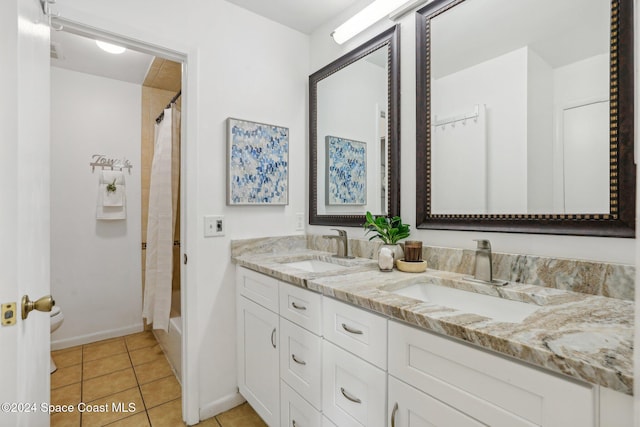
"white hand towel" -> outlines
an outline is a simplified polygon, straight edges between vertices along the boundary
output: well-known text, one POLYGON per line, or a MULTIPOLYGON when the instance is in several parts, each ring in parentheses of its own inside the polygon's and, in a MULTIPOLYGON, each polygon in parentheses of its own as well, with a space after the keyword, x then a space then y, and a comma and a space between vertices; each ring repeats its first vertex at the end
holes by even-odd
POLYGON ((101 171, 96 211, 96 218, 102 220, 117 220, 126 219, 126 190, 123 171, 108 171, 101 171), (110 184, 115 184, 116 191, 108 191, 107 188, 110 184))

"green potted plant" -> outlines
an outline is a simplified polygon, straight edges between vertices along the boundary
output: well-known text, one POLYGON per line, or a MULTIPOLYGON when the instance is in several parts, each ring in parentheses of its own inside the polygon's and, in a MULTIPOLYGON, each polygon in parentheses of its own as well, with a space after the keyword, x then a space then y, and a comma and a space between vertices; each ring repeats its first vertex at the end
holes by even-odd
POLYGON ((378 252, 378 262, 379 266, 382 271, 390 271, 396 263, 396 261, 403 258, 404 254, 402 247, 398 242, 402 239, 409 237, 410 233, 409 225, 403 223, 399 216, 395 216, 391 218, 383 216, 374 216, 367 210, 363 227, 367 230, 365 234, 376 233, 368 239, 372 240, 376 238, 380 239, 384 243, 378 252), (392 260, 387 259, 391 254, 392 260))

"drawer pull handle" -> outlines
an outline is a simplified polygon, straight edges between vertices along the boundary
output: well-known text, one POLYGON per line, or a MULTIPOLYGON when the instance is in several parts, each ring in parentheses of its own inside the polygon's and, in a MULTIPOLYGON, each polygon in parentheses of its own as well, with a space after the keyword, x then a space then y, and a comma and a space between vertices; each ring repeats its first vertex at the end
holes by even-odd
POLYGON ((275 347, 276 349, 275 336, 276 332, 276 328, 274 328, 271 334, 271 343, 274 349, 275 347))
POLYGON ((294 309, 301 310, 306 310, 307 308, 308 307, 302 306, 297 305, 295 302, 292 302, 291 304, 294 309))
POLYGON ((398 403, 396 402, 393 408, 391 418, 391 427, 395 427, 396 417, 397 412, 399 408, 398 403))
POLYGON ((355 329, 354 329, 350 327, 344 323, 342 323, 342 328, 346 331, 353 334, 357 334, 359 335, 363 334, 363 331, 355 329))
POLYGON ((298 360, 295 355, 295 354, 290 355, 292 356, 293 361, 297 363, 298 364, 302 365, 306 365, 306 362, 304 361, 298 360))
POLYGON ((340 389, 340 390, 343 396, 347 399, 355 403, 357 403, 359 404, 363 402, 359 399, 355 397, 354 397, 347 392, 345 390, 342 386, 340 389))

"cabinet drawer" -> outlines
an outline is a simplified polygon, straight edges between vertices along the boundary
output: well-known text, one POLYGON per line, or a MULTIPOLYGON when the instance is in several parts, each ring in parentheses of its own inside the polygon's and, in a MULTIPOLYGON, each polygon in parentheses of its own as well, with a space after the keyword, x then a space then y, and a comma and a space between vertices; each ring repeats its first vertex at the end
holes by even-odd
POLYGON ((321 427, 321 413, 312 406, 282 380, 281 383, 281 427, 321 427))
POLYGON ((386 376, 385 372, 325 340, 323 340, 323 377, 322 405, 323 413, 339 427, 384 427, 386 410, 386 376))
POLYGON ((236 274, 236 284, 238 293, 272 311, 278 313, 278 280, 242 267, 237 267, 236 274))
POLYGON ((323 301, 323 334, 325 338, 352 353, 385 370, 387 365, 387 319, 383 317, 327 297, 323 301))
POLYGON ((280 318, 280 374, 282 379, 317 409, 321 410, 321 345, 322 339, 283 318, 280 318))
POLYGON ((321 316, 322 298, 321 294, 301 288, 282 282, 280 282, 279 298, 280 304, 280 315, 285 318, 317 335, 321 335, 321 316))
POLYGON ((486 425, 477 421, 454 408, 445 404, 391 376, 388 379, 389 392, 388 415, 389 413, 390 425, 397 427, 416 427, 421 426, 444 427, 482 427, 486 425))
POLYGON ((323 415, 322 418, 322 427, 337 427, 334 423, 330 421, 327 417, 323 415))
POLYGON ((539 425, 546 426, 593 426, 595 417, 595 394, 592 387, 533 368, 504 357, 415 328, 391 321, 389 325, 389 373, 441 401, 488 425, 510 427, 539 425))

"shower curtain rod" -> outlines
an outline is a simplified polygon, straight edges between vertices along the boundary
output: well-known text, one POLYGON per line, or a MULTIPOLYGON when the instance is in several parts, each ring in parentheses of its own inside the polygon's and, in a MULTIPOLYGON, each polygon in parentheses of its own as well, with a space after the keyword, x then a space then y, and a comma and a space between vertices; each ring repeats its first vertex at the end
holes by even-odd
MULTIPOLYGON (((177 100, 181 95, 181 90, 177 92, 177 93, 171 100, 167 105, 165 108, 170 108, 172 104, 176 102, 177 100)), ((158 125, 163 120, 164 116, 164 109, 161 114, 155 120, 158 125)))

